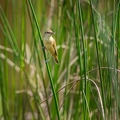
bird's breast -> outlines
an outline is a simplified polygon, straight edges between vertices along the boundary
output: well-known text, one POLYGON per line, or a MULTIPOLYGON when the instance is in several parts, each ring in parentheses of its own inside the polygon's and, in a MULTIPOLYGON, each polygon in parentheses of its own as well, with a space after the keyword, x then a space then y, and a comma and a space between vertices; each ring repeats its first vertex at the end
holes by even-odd
POLYGON ((52 54, 56 53, 55 52, 55 49, 53 47, 53 39, 51 38, 47 39, 44 39, 44 45, 47 50, 48 51, 52 54))

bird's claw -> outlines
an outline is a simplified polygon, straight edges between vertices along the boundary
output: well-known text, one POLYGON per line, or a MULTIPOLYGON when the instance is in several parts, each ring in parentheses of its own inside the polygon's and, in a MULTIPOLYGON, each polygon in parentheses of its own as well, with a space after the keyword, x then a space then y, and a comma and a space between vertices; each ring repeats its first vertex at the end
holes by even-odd
POLYGON ((45 63, 48 63, 49 61, 50 60, 46 60, 45 63))
POLYGON ((44 45, 42 48, 43 49, 45 49, 44 45))

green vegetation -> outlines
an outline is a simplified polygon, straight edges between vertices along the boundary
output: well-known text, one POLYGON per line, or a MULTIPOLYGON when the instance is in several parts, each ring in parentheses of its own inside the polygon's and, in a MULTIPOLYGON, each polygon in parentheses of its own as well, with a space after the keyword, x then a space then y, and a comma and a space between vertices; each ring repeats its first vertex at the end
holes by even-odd
POLYGON ((32 0, 5 0, 0 2, 0 119, 3 120, 55 120, 114 120, 120 119, 120 71, 120 49, 120 4, 119 0, 90 0, 37 0, 39 1, 32 0), (49 29, 55 32, 53 36, 56 40, 60 65, 56 65, 52 57, 48 63, 45 62, 51 55, 43 49, 43 40, 44 32, 49 29))

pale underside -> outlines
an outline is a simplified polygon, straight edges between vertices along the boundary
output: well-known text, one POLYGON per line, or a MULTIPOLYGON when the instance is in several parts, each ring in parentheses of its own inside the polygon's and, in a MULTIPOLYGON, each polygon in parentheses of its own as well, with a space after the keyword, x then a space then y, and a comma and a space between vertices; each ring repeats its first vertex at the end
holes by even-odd
POLYGON ((45 38, 44 41, 44 45, 48 52, 49 52, 53 55, 55 55, 56 54, 57 56, 56 45, 56 43, 53 37, 51 36, 49 39, 45 38))

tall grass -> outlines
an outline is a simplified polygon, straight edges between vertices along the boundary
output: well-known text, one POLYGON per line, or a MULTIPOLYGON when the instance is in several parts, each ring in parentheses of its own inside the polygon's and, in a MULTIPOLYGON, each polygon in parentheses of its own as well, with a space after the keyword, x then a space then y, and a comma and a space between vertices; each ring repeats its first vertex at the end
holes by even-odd
POLYGON ((0 2, 0 37, 1 35, 0 43, 0 119, 9 120, 15 119, 20 120, 24 119, 26 120, 30 119, 47 120, 83 120, 105 119, 116 120, 120 119, 120 103, 119 101, 120 97, 119 92, 120 80, 119 71, 120 37, 119 31, 120 27, 120 2, 116 0, 102 1, 72 0, 60 1, 50 0, 39 1, 25 0, 21 1, 9 0, 5 0, 4 2, 0 2), (47 64, 46 61, 50 55, 44 48, 43 39, 44 32, 48 29, 52 29, 55 33, 54 37, 56 41, 60 65, 56 65, 52 57, 47 64))

